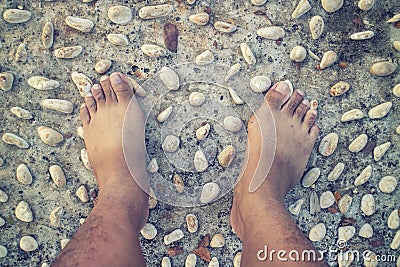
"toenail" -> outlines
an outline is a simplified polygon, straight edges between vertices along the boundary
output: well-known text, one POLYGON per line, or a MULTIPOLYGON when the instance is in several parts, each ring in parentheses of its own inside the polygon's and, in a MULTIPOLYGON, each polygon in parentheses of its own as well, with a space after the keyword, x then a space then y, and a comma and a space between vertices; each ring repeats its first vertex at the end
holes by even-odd
POLYGON ((304 96, 304 92, 301 90, 298 89, 296 90, 299 95, 304 96))
POLYGON ((92 86, 94 87, 91 89, 95 90, 99 90, 100 89, 100 85, 96 84, 92 86))
POLYGON ((122 83, 122 81, 120 75, 117 73, 113 73, 110 77, 111 82, 114 83, 122 83))
POLYGON ((307 106, 309 106, 310 103, 309 102, 307 99, 305 99, 302 101, 302 105, 303 104, 307 106))
POLYGON ((289 88, 288 84, 285 82, 279 82, 276 88, 276 91, 280 92, 282 94, 286 94, 288 92, 289 88))
POLYGON ((92 97, 93 96, 92 93, 90 93, 90 92, 86 94, 85 97, 92 97))
POLYGON ((100 81, 104 81, 108 79, 108 76, 102 76, 100 79, 100 81))

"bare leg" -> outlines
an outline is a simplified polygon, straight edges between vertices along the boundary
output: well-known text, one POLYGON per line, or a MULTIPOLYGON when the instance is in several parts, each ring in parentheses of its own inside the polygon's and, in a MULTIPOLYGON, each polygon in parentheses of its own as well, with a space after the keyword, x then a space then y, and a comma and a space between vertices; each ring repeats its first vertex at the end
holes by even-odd
POLYGON ((319 127, 315 124, 317 113, 309 109, 308 102, 303 100, 303 93, 296 90, 288 100, 289 89, 286 83, 282 82, 276 85, 267 93, 265 101, 255 115, 250 119, 248 127, 248 142, 247 153, 249 161, 242 171, 239 183, 235 186, 234 200, 231 215, 231 222, 233 230, 243 242, 242 266, 325 266, 325 263, 317 262, 303 261, 295 262, 289 259, 290 250, 297 250, 300 254, 300 261, 303 250, 315 250, 311 243, 298 228, 284 207, 284 198, 287 193, 300 179, 304 171, 319 132, 319 127), (261 153, 260 143, 268 144, 268 135, 262 134, 256 118, 261 123, 271 123, 272 118, 268 118, 268 103, 271 109, 277 130, 276 153, 271 170, 262 185, 254 193, 249 193, 249 185, 257 168, 265 168, 265 176, 268 170, 261 164, 257 166, 261 153), (265 244, 268 249, 266 262, 258 259, 266 256, 261 250, 265 250, 265 244), (287 251, 285 255, 281 254, 281 260, 277 259, 279 250, 287 251), (270 250, 276 250, 271 261, 269 257, 270 250))
POLYGON ((80 114, 84 129, 84 135, 89 157, 99 188, 99 195, 97 203, 86 220, 69 243, 61 252, 56 259, 53 266, 141 266, 145 266, 145 261, 139 243, 138 234, 148 217, 148 195, 134 182, 133 175, 148 180, 145 166, 144 119, 143 113, 135 98, 131 84, 123 74, 115 73, 109 77, 105 76, 100 81, 100 85, 93 85, 92 94, 85 97, 85 104, 81 106, 80 114), (130 156, 137 164, 132 175, 128 169, 124 158, 122 144, 122 130, 125 113, 132 98, 133 106, 129 110, 130 116, 135 122, 135 129, 131 129, 132 135, 132 146, 135 146, 135 154, 130 156))

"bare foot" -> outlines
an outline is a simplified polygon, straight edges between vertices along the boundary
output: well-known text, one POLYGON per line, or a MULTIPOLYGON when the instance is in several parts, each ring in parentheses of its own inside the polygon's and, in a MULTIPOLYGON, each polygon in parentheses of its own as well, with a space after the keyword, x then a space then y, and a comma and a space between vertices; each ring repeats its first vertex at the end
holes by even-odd
MULTIPOLYGON (((286 194, 301 178, 304 171, 319 132, 319 127, 315 124, 317 115, 316 111, 310 111, 308 101, 304 100, 302 91, 296 90, 290 98, 288 85, 284 82, 280 82, 269 90, 262 105, 249 121, 248 128, 248 143, 246 153, 249 162, 244 165, 239 181, 235 188, 233 204, 231 214, 231 222, 233 230, 242 240, 247 229, 255 225, 263 226, 265 218, 262 214, 268 213, 269 203, 283 203, 286 194), (276 130, 276 150, 271 169, 268 174, 268 164, 264 161, 257 164, 262 153, 260 143, 268 144, 271 137, 261 131, 259 125, 271 124, 275 120, 276 130), (249 187, 257 168, 267 177, 260 187, 253 193, 249 193, 249 187), (269 106, 272 112, 273 118, 269 118, 269 106)), ((267 149, 265 145, 262 149, 267 149)), ((269 153, 265 151, 264 155, 269 153)))
POLYGON ((110 208, 124 207, 132 210, 132 212, 138 220, 137 225, 138 232, 147 220, 148 214, 148 197, 144 191, 137 185, 133 177, 140 177, 140 179, 148 179, 145 165, 144 117, 143 113, 134 95, 132 86, 128 79, 121 73, 114 73, 109 76, 103 76, 100 80, 100 84, 95 84, 92 88, 91 93, 85 97, 85 103, 80 110, 80 114, 83 125, 85 143, 87 148, 89 159, 97 181, 99 189, 99 201, 102 199, 108 199, 104 202, 110 203, 110 208), (123 152, 123 144, 122 140, 123 126, 125 115, 130 117, 130 127, 129 132, 132 136, 130 145, 133 149, 128 150, 133 154, 127 156, 128 159, 133 161, 132 174, 128 169, 123 152))

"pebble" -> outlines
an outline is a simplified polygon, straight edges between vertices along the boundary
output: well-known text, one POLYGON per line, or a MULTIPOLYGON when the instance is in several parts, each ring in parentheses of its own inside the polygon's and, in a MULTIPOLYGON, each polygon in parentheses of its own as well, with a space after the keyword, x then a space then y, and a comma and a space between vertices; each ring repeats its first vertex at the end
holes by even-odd
POLYGON ((291 214, 298 216, 300 212, 303 204, 304 204, 304 200, 303 198, 298 200, 297 201, 290 205, 288 209, 290 213, 293 213, 291 214))
POLYGON ((390 229, 395 229, 399 228, 400 224, 399 211, 398 209, 394 209, 390 214, 388 218, 387 224, 390 229))
POLYGON ((24 201, 20 201, 15 210, 15 214, 17 218, 18 219, 24 222, 32 222, 33 218, 33 216, 32 212, 28 203, 24 201))
POLYGON ((400 41, 394 41, 393 43, 393 47, 398 51, 400 51, 400 41))
POLYGON ((400 124, 396 129, 396 133, 400 135, 400 124))
POLYGON ((180 85, 179 77, 173 69, 167 67, 163 67, 160 72, 160 78, 161 80, 169 90, 173 90, 174 91, 179 89, 180 85))
POLYGON ((165 237, 164 235, 164 241, 165 245, 168 245, 183 238, 184 236, 183 230, 177 229, 175 230, 169 234, 168 233, 165 237))
POLYGON ((0 88, 4 91, 8 91, 12 89, 14 78, 13 74, 12 74, 8 72, 4 72, 0 73, 0 88))
POLYGON ((320 168, 316 167, 310 169, 304 176, 301 183, 302 183, 302 186, 307 188, 308 187, 312 186, 318 179, 320 176, 321 172, 320 168))
POLYGON ((8 200, 8 196, 4 191, 0 189, 0 202, 3 203, 7 202, 8 200))
POLYGON ((128 79, 131 83, 135 92, 135 95, 137 95, 141 97, 145 97, 147 94, 143 87, 137 82, 132 78, 128 76, 127 79, 128 77, 128 79))
POLYGON ((76 194, 76 196, 83 202, 85 203, 89 201, 89 198, 87 190, 85 186, 83 185, 82 185, 77 189, 76 194))
POLYGON ((315 60, 320 61, 321 60, 319 56, 316 55, 313 51, 309 50, 308 51, 309 56, 315 60))
POLYGON ((363 213, 367 216, 370 216, 375 213, 375 202, 374 198, 372 194, 367 194, 363 196, 361 202, 361 206, 360 208, 363 213))
POLYGON ((338 228, 338 239, 341 240, 347 241, 351 239, 355 234, 356 231, 354 226, 343 226, 338 228))
POLYGON ((108 34, 107 37, 108 41, 113 44, 115 45, 122 46, 127 46, 129 45, 129 41, 125 35, 123 34, 108 34))
POLYGON ((256 64, 257 62, 256 58, 251 50, 250 46, 246 43, 241 43, 240 45, 240 49, 242 52, 243 57, 247 64, 252 65, 256 64))
POLYGON ((196 1, 197 0, 187 0, 188 4, 193 5, 196 1))
POLYGON ((229 131, 234 133, 240 131, 242 128, 243 123, 241 119, 237 117, 231 116, 229 116, 225 118, 223 122, 225 129, 229 131))
POLYGON ((57 187, 62 187, 66 186, 66 178, 64 172, 60 166, 56 165, 53 165, 49 167, 49 170, 50 176, 54 183, 57 187))
POLYGON ((291 51, 290 55, 290 59, 293 61, 298 62, 303 62, 305 59, 307 55, 307 52, 305 48, 301 46, 295 46, 291 51))
POLYGON ((393 16, 393 17, 386 21, 388 23, 394 23, 400 21, 400 14, 397 14, 393 16))
POLYGON ((361 185, 368 181, 369 179, 372 175, 372 167, 373 166, 369 165, 359 174, 358 178, 357 176, 354 182, 354 185, 357 186, 361 185))
POLYGON ((355 40, 367 40, 373 38, 375 35, 376 34, 372 31, 362 31, 364 32, 359 32, 352 34, 351 33, 350 39, 355 40))
POLYGON ((107 72, 110 68, 112 64, 112 62, 113 61, 104 59, 99 61, 95 64, 95 71, 100 74, 103 74, 107 72))
POLYGON ((115 5, 117 6, 112 6, 112 7, 108 9, 108 17, 113 23, 120 24, 125 24, 131 21, 132 19, 132 11, 129 7, 121 5, 115 5))
POLYGON ((271 26, 263 28, 257 30, 257 35, 263 38, 269 39, 272 40, 277 40, 283 38, 285 35, 285 31, 282 27, 274 26, 271 26))
POLYGON ((183 193, 184 189, 184 183, 182 178, 179 174, 175 173, 173 176, 173 183, 178 193, 183 193))
POLYGON ((400 245, 400 230, 398 230, 393 238, 392 242, 390 244, 390 248, 394 250, 398 249, 400 245))
POLYGON ((6 222, 5 221, 4 219, 0 217, 0 227, 4 226, 6 222))
POLYGON ((38 247, 38 245, 37 240, 30 236, 25 236, 20 239, 20 248, 25 251, 28 252, 35 251, 38 247))
POLYGON ((344 0, 321 0, 323 9, 327 12, 330 13, 334 12, 340 9, 343 5, 344 0))
POLYGON ((163 48, 157 45, 149 44, 145 44, 141 46, 141 49, 143 53, 150 57, 156 58, 165 56, 167 53, 166 49, 163 48))
POLYGON ((7 256, 8 252, 7 248, 4 246, 0 245, 0 258, 3 258, 7 256))
POLYGON ((70 239, 61 239, 60 242, 61 249, 64 249, 66 246, 70 241, 70 239))
POLYGON ((189 99, 189 103, 193 106, 198 107, 202 105, 205 101, 205 95, 201 93, 198 92, 194 92, 190 94, 189 99))
POLYGON ((151 188, 150 187, 149 198, 149 202, 148 200, 149 208, 150 209, 154 209, 156 206, 158 202, 156 197, 155 194, 154 190, 151 188))
POLYGON ((29 148, 29 145, 27 141, 26 141, 22 138, 12 133, 6 133, 2 136, 2 140, 6 143, 9 144, 14 145, 20 148, 25 149, 29 148))
POLYGON ((92 89, 93 84, 90 78, 85 75, 85 74, 77 72, 72 72, 71 77, 77 88, 81 96, 84 97, 89 93, 91 92, 91 87, 92 89))
POLYGON ((241 64, 239 63, 235 63, 237 64, 232 65, 229 70, 224 80, 227 81, 237 74, 237 72, 238 74, 241 68, 241 64))
POLYGON ((139 10, 139 17, 143 19, 151 19, 166 16, 170 14, 173 10, 173 6, 169 4, 161 4, 163 5, 147 6, 144 7, 139 10))
POLYGON ((63 141, 63 137, 60 133, 53 129, 45 126, 40 126, 38 129, 38 133, 40 137, 41 140, 46 144, 50 146, 56 146, 61 142, 63 141))
POLYGON ((215 29, 221 32, 226 33, 231 33, 237 30, 237 26, 233 24, 226 22, 220 21, 216 21, 214 24, 215 29))
POLYGON ((251 90, 257 93, 261 93, 265 92, 270 88, 272 83, 270 78, 269 78, 265 76, 254 76, 250 81, 250 86, 251 90))
POLYGON ((195 254, 191 253, 186 257, 185 263, 185 267, 195 267, 196 265, 197 260, 197 256, 195 254))
POLYGON ((381 160, 390 147, 391 146, 391 142, 386 142, 386 143, 379 145, 375 147, 373 153, 375 162, 381 160))
POLYGON ((46 22, 42 30, 41 39, 42 44, 45 49, 48 49, 52 47, 54 42, 54 27, 52 22, 46 22))
POLYGON ((27 60, 27 51, 25 43, 21 43, 18 47, 15 54, 15 61, 18 62, 25 63, 27 60))
POLYGON ((202 151, 200 150, 199 150, 195 153, 194 160, 194 164, 195 168, 198 172, 202 172, 206 170, 208 168, 209 164, 209 163, 206 157, 202 151))
POLYGON ((364 134, 360 134, 359 136, 354 139, 351 143, 348 148, 350 151, 351 152, 356 153, 361 151, 366 145, 368 141, 368 135, 364 134))
POLYGON ((20 107, 13 107, 10 109, 11 113, 12 113, 19 118, 27 120, 29 120, 33 118, 33 116, 31 112, 20 107))
POLYGON ((170 259, 167 257, 163 257, 162 261, 161 262, 161 267, 170 267, 172 266, 171 263, 170 259))
MULTIPOLYGON (((215 257, 213 257, 210 262, 209 261, 208 267, 219 267, 219 262, 217 258, 215 257)), ((254 1, 256 0, 251 0, 254 1)))
POLYGON ((317 40, 323 33, 325 25, 323 18, 320 16, 315 16, 313 17, 312 17, 309 23, 310 32, 311 32, 312 39, 317 40))
POLYGON ((398 182, 396 177, 390 176, 385 176, 380 180, 378 185, 380 190, 381 191, 389 194, 393 192, 397 186, 397 184, 398 182))
POLYGON ((17 168, 16 173, 17 180, 22 184, 25 185, 29 185, 31 184, 33 179, 32 180, 32 175, 28 167, 24 164, 20 164, 17 168))
POLYGON ((339 81, 339 82, 332 86, 329 92, 330 94, 330 96, 334 96, 335 97, 340 96, 346 93, 350 88, 350 84, 346 82, 342 81, 339 81))
POLYGON ((150 162, 147 167, 147 169, 150 173, 154 173, 158 172, 159 168, 157 161, 156 157, 155 159, 154 157, 150 162))
POLYGON ((300 1, 291 15, 292 19, 296 19, 300 17, 306 13, 311 10, 312 7, 311 6, 308 0, 300 0, 300 1))
POLYGON ((344 113, 341 117, 341 122, 347 122, 361 119, 365 117, 365 116, 364 112, 359 109, 354 109, 344 113))
POLYGON ((215 248, 222 248, 225 244, 225 238, 220 234, 215 234, 212 238, 210 242, 210 247, 215 248))
POLYGON ((230 95, 234 103, 238 105, 241 105, 245 103, 243 99, 237 94, 238 93, 231 88, 228 88, 229 92, 230 95))
POLYGON ((327 208, 331 206, 335 203, 335 198, 332 192, 330 191, 326 191, 322 193, 320 197, 320 206, 322 209, 327 208))
POLYGON ((373 75, 382 77, 390 75, 396 71, 397 65, 394 65, 396 64, 389 62, 385 61, 383 62, 378 62, 372 65, 370 69, 370 73, 373 75))
POLYGON ((164 140, 162 144, 162 149, 166 152, 171 153, 175 152, 179 148, 180 142, 179 138, 173 135, 168 135, 164 140))
POLYGON ((251 2, 253 5, 260 6, 266 3, 268 1, 266 0, 251 0, 251 2))
POLYGON ((392 106, 392 102, 386 102, 381 104, 380 104, 370 109, 368 113, 369 118, 374 119, 379 119, 385 117, 389 112, 392 106))
POLYGON ((163 39, 166 49, 174 53, 177 53, 178 48, 179 36, 179 32, 178 27, 174 24, 170 23, 166 23, 165 25, 164 23, 163 34, 163 39))
POLYGON ((366 224, 362 225, 359 231, 359 236, 366 238, 371 238, 373 235, 373 230, 372 226, 368 223, 364 223, 366 224))
POLYGON ((71 59, 75 58, 79 56, 83 50, 83 47, 81 46, 72 46, 70 47, 64 47, 57 49, 54 51, 54 55, 56 58, 67 59, 71 59))
POLYGON ((89 159, 86 148, 83 148, 81 151, 81 159, 84 166, 87 170, 92 171, 91 165, 89 159))
POLYGON ((31 14, 32 15, 30 11, 18 9, 8 9, 3 13, 3 17, 6 22, 15 24, 16 23, 23 23, 27 21, 31 18, 31 14))
POLYGON ((61 226, 61 220, 63 213, 63 207, 56 207, 56 208, 52 210, 49 217, 50 223, 51 226, 56 227, 56 228, 61 226))
POLYGON ((319 203, 319 199, 317 193, 314 191, 312 191, 310 197, 310 214, 312 215, 316 214, 316 213, 321 211, 319 203))
POLYGON ((313 242, 318 242, 322 240, 326 235, 326 229, 325 224, 321 223, 320 223, 311 228, 311 229, 309 233, 309 239, 313 242))
POLYGON ((374 5, 375 4, 375 0, 359 0, 358 5, 358 6, 361 10, 366 11, 370 10, 374 5))
POLYGON ((196 216, 197 215, 192 214, 188 214, 187 216, 186 214, 186 222, 188 230, 190 233, 194 233, 197 232, 199 224, 198 225, 198 220, 196 216))
POLYGON ((322 70, 327 68, 331 66, 337 62, 338 56, 336 52, 332 51, 327 51, 323 56, 320 63, 320 69, 322 70))
POLYGON ((332 155, 335 151, 337 147, 339 139, 339 136, 335 133, 329 133, 322 139, 319 148, 319 153, 324 156, 328 156, 332 155))
POLYGON ((338 202, 338 207, 341 213, 344 214, 350 209, 352 202, 353 198, 348 194, 346 194, 340 198, 338 202))
POLYGON ((59 83, 58 81, 49 79, 45 77, 41 76, 33 76, 28 79, 28 85, 38 90, 52 90, 58 88, 60 84, 59 83))
POLYGON ((199 141, 203 140, 209 135, 211 128, 210 124, 208 123, 206 123, 206 124, 202 126, 198 129, 197 128, 196 135, 196 136, 199 141))
POLYGON ((219 185, 213 182, 209 182, 211 183, 207 183, 203 186, 200 198, 201 203, 206 204, 211 202, 217 198, 220 193, 220 189, 219 185))
POLYGON ((71 114, 73 111, 73 103, 67 100, 57 99, 46 99, 41 102, 41 106, 45 108, 51 109, 57 111, 67 114, 71 114))
POLYGON ((368 250, 364 253, 363 257, 364 259, 363 263, 365 267, 374 267, 378 266, 379 262, 378 256, 373 252, 368 250))
POLYGON ((206 51, 200 54, 196 57, 195 62, 197 65, 202 66, 210 64, 213 62, 214 62, 214 57, 213 53, 209 50, 206 50, 206 51))
POLYGON ((233 262, 233 267, 239 267, 241 266, 241 262, 242 252, 238 252, 234 257, 233 262))
POLYGON ((151 240, 155 238, 157 234, 157 230, 155 226, 154 225, 150 223, 146 223, 140 232, 143 237, 148 240, 151 240))
POLYGON ((209 14, 205 13, 197 13, 199 14, 194 14, 189 16, 189 21, 200 26, 206 26, 209 21, 209 14))
POLYGON ((229 166, 234 159, 236 154, 236 151, 234 147, 235 146, 229 145, 228 146, 224 148, 218 156, 218 161, 221 166, 225 168, 229 167, 229 166))
POLYGON ((338 266, 341 267, 350 267, 353 262, 355 258, 355 253, 351 251, 346 251, 341 253, 340 254, 339 252, 337 262, 338 260, 338 266))
POLYGON ((0 157, 0 167, 2 167, 5 161, 4 159, 0 157))
POLYGON ((345 164, 341 162, 340 162, 336 164, 332 171, 328 174, 327 179, 329 181, 335 181, 340 177, 344 170, 345 166, 345 164))
POLYGON ((91 31, 94 26, 94 24, 92 20, 77 17, 69 16, 65 19, 65 23, 70 27, 82 32, 86 33, 91 31))
POLYGON ((400 97, 400 83, 396 85, 395 85, 393 89, 393 94, 398 97, 400 97))

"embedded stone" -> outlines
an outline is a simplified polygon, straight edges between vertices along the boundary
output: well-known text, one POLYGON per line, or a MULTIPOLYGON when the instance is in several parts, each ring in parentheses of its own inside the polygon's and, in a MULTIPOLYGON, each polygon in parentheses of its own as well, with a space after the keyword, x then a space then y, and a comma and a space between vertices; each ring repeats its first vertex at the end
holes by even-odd
POLYGON ((179 138, 173 135, 168 135, 164 140, 162 144, 162 147, 165 152, 171 153, 175 152, 179 148, 180 142, 179 138))
POLYGON ((92 20, 77 17, 69 16, 65 19, 66 24, 70 27, 82 32, 86 33, 91 31, 94 26, 94 24, 92 20))
POLYGON ((340 176, 343 172, 345 167, 345 164, 341 162, 340 162, 336 164, 332 171, 328 174, 327 179, 329 181, 336 181, 340 176))
POLYGON ((372 226, 368 223, 364 223, 366 224, 362 225, 359 231, 359 236, 366 238, 371 238, 373 235, 373 230, 372 226))
POLYGON ((12 74, 8 72, 3 72, 1 73, 0 74, 0 89, 2 89, 4 91, 8 91, 12 89, 13 83, 14 82, 14 78, 13 74, 12 74))
POLYGON ((367 194, 363 196, 361 202, 361 206, 360 208, 363 213, 367 216, 370 216, 374 214, 375 212, 375 202, 374 198, 372 194, 367 194))
POLYGON ((173 69, 167 67, 163 67, 160 72, 160 78, 161 80, 169 90, 173 90, 174 91, 179 89, 180 85, 179 77, 173 69))
POLYGON ((112 7, 108 9, 108 13, 107 13, 109 18, 113 23, 120 24, 125 24, 131 21, 132 19, 132 11, 129 7, 121 5, 115 5, 117 6, 112 6, 112 7))
POLYGON ((321 223, 320 223, 311 228, 311 229, 309 233, 309 239, 313 242, 318 242, 322 240, 326 235, 326 229, 325 224, 321 223))
POLYGON ((28 167, 24 164, 20 164, 17 168, 16 173, 17 180, 22 184, 25 185, 29 185, 31 184, 33 179, 32 180, 32 175, 28 167))
POLYGON ((38 247, 38 245, 37 240, 30 236, 25 236, 20 239, 20 248, 25 251, 28 252, 35 251, 38 247))
POLYGON ((355 234, 356 231, 354 226, 342 226, 344 227, 339 227, 338 232, 338 239, 341 240, 347 241, 351 239, 355 234))
POLYGON ((50 146, 56 146, 61 142, 63 141, 63 137, 60 133, 53 129, 45 126, 41 126, 38 128, 38 132, 41 140, 46 144, 50 146))
POLYGON ((390 176, 385 176, 380 180, 378 185, 380 190, 381 191, 389 194, 393 192, 397 186, 397 184, 398 182, 396 177, 390 176))
POLYGON ((85 203, 89 201, 89 198, 87 190, 85 186, 83 185, 82 185, 77 189, 76 194, 76 196, 83 202, 85 203))
POLYGON ((386 142, 386 143, 379 145, 375 147, 373 153, 375 162, 376 161, 378 161, 382 159, 382 158, 386 153, 390 147, 391 146, 391 142, 386 142))
POLYGON ((216 199, 220 193, 220 189, 219 185, 213 182, 209 182, 211 183, 206 183, 203 187, 200 198, 201 203, 205 204, 208 203, 209 203, 216 199))
POLYGON ((333 154, 337 147, 339 138, 337 134, 335 133, 329 133, 322 139, 319 148, 319 153, 324 156, 329 156, 333 154))
POLYGON ((20 107, 13 107, 10 109, 11 113, 12 113, 19 118, 27 120, 29 120, 33 118, 33 116, 31 112, 20 107))
POLYGON ((386 103, 379 104, 379 105, 372 108, 370 110, 368 113, 369 117, 372 119, 379 119, 385 117, 389 112, 392 107, 392 102, 384 102, 386 103))
POLYGON ((24 201, 20 201, 15 210, 15 214, 17 218, 18 219, 24 222, 32 222, 33 218, 33 216, 32 212, 28 203, 24 201))
POLYGON ((30 11, 18 9, 7 9, 3 14, 3 18, 6 22, 14 24, 19 23, 23 23, 27 21, 31 18, 32 13, 30 11))
POLYGON ((52 180, 57 187, 62 187, 66 186, 66 178, 64 172, 60 166, 56 165, 53 165, 49 167, 49 170, 50 176, 52 180))
POLYGON ((240 131, 242 128, 243 123, 241 119, 237 117, 231 116, 229 116, 225 118, 223 123, 226 130, 227 130, 234 133, 240 131))
POLYGON ((304 176, 301 183, 303 187, 309 187, 315 183, 318 179, 320 176, 321 172, 320 168, 316 167, 310 169, 304 176))
POLYGON ((145 239, 150 240, 154 239, 155 238, 157 234, 157 230, 155 226, 154 225, 150 223, 146 223, 142 229, 141 232, 141 234, 145 239))
POLYGON ((75 58, 79 56, 83 50, 83 47, 81 46, 72 46, 70 47, 64 47, 57 49, 54 51, 54 55, 56 58, 67 59, 71 59, 75 58))
POLYGON ((364 134, 361 134, 352 141, 348 148, 350 151, 351 152, 355 153, 359 152, 365 147, 368 142, 368 135, 364 134))
POLYGON ((167 245, 168 245, 181 239, 184 237, 184 234, 182 230, 178 229, 175 230, 169 234, 165 236, 164 237, 164 244, 167 245))
POLYGON ((26 141, 22 138, 12 133, 6 133, 2 136, 2 140, 6 143, 9 144, 14 145, 20 148, 25 149, 29 148, 29 145, 27 141, 26 141))
POLYGON ((372 166, 370 165, 368 165, 357 177, 354 182, 354 185, 357 186, 361 185, 368 181, 369 179, 372 175, 372 166))
POLYGON ((250 86, 251 90, 257 93, 261 93, 265 92, 270 88, 272 83, 270 78, 269 78, 265 76, 254 76, 250 81, 250 86))

